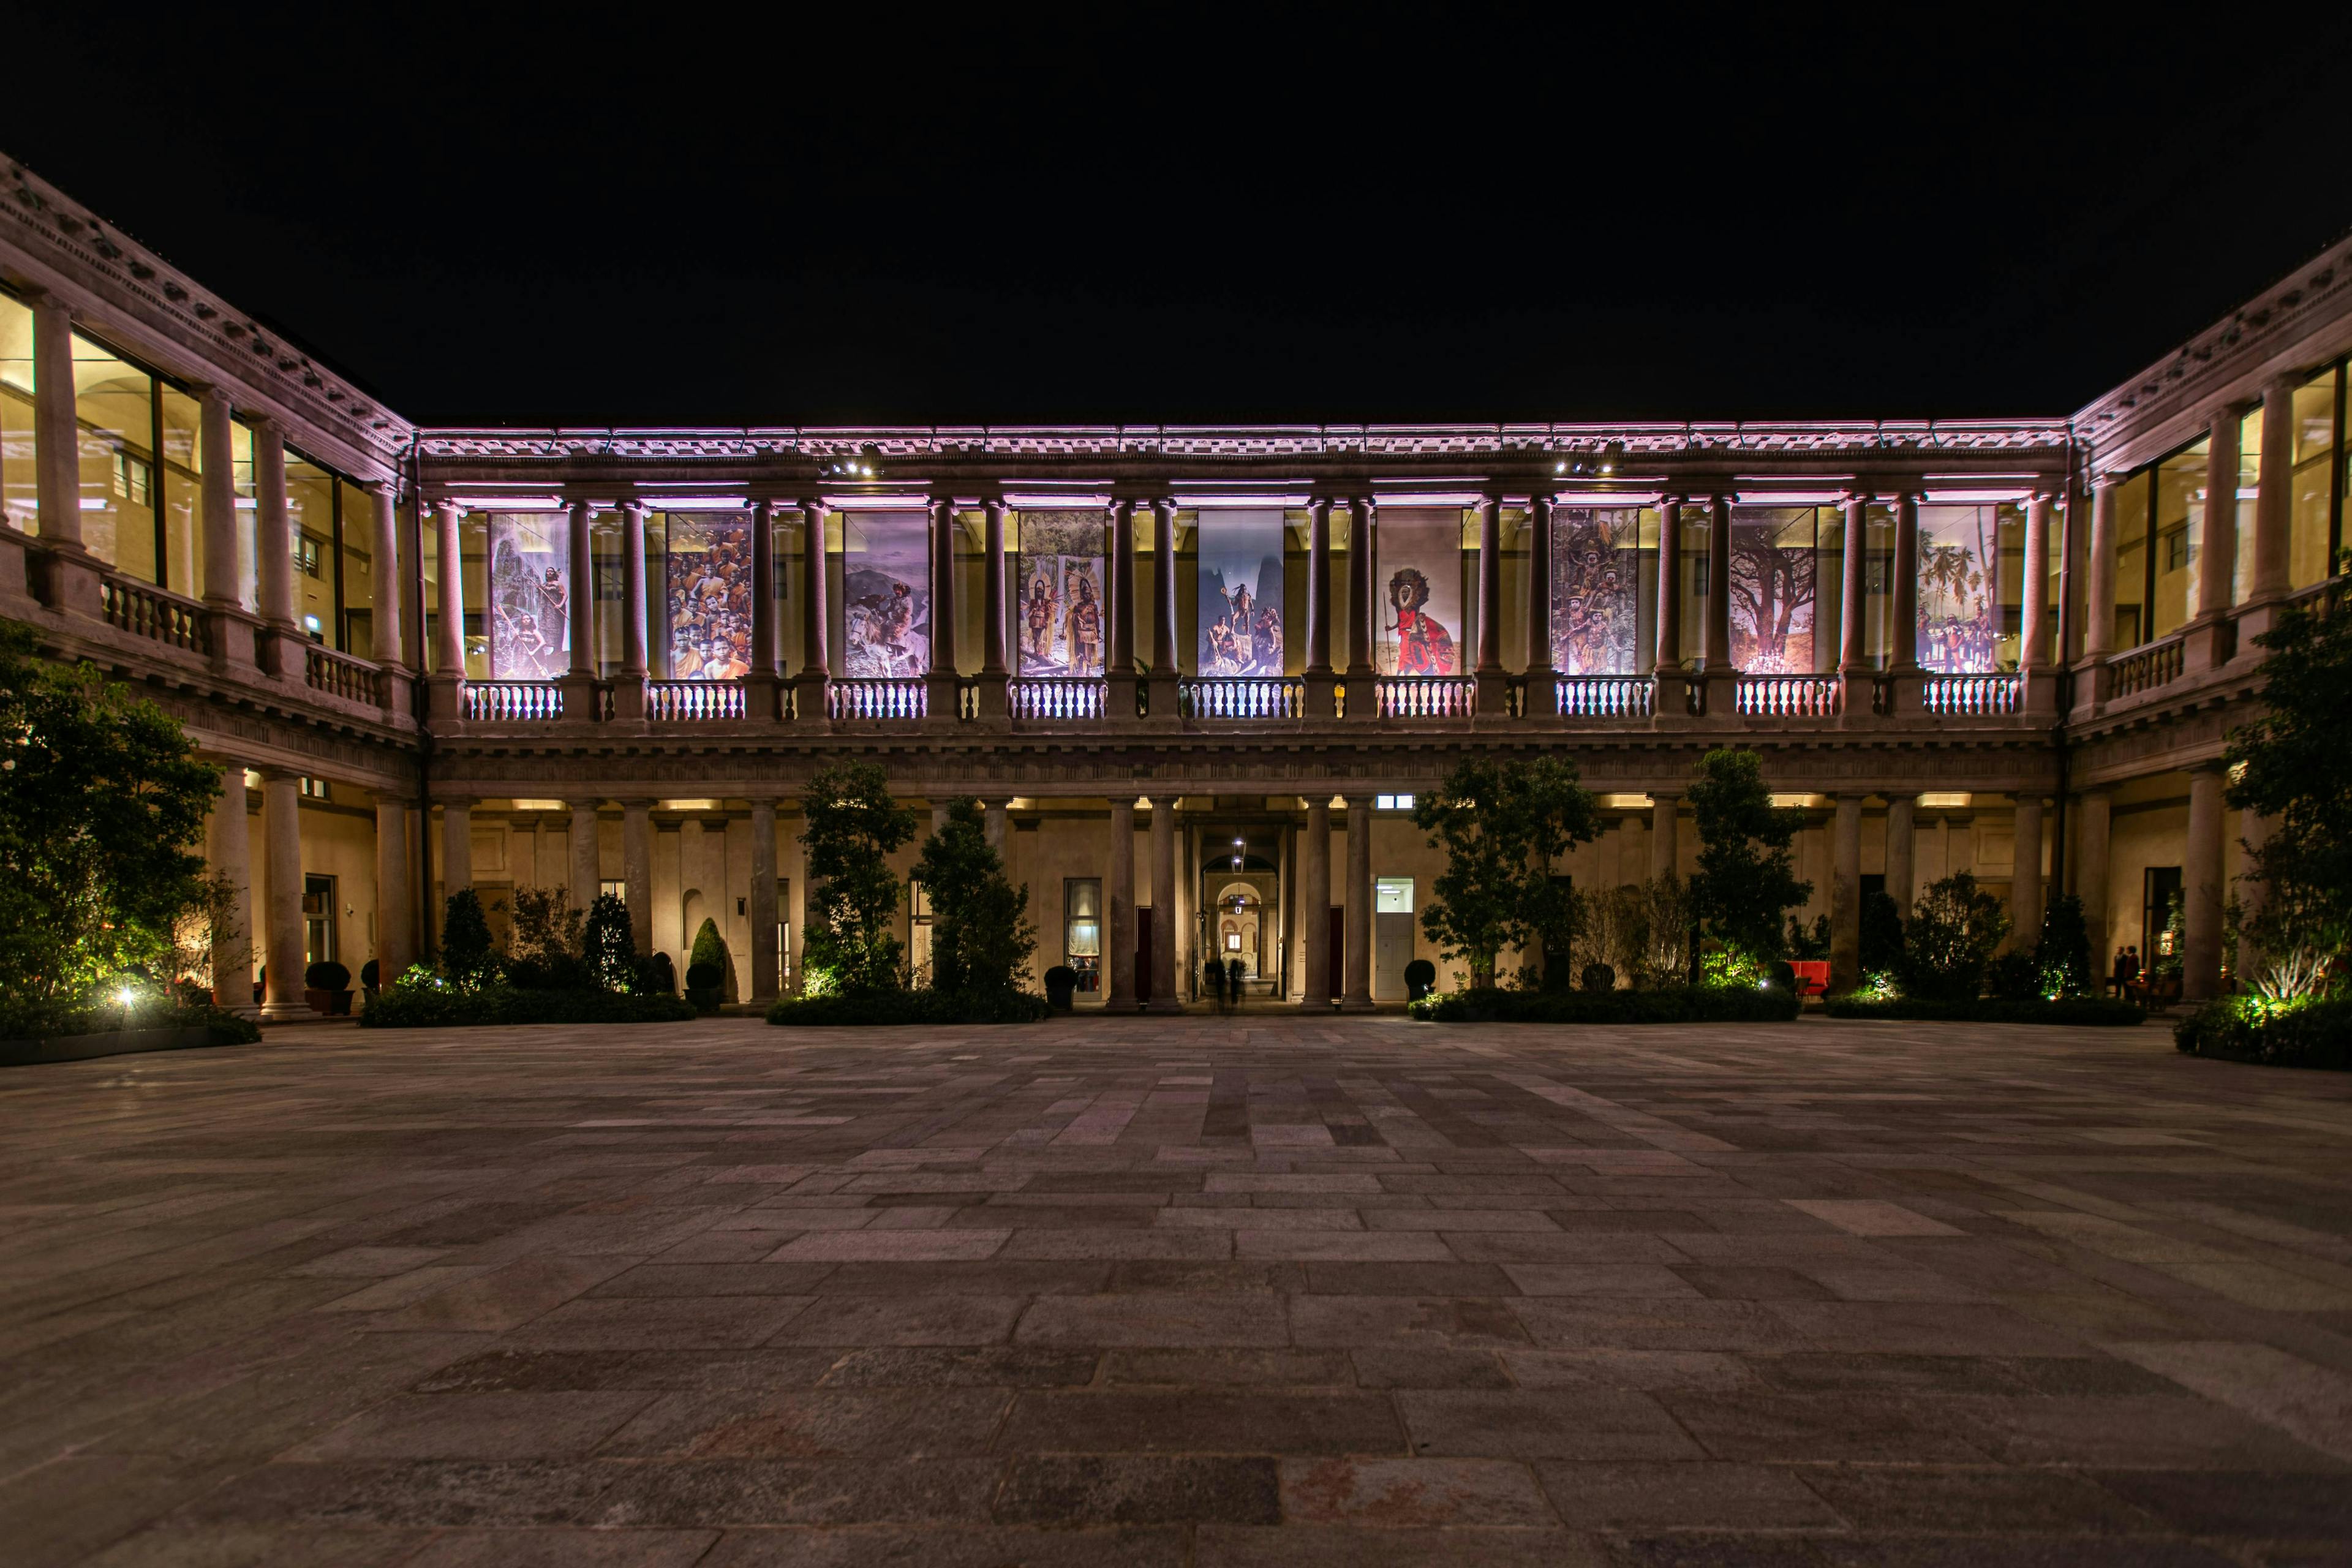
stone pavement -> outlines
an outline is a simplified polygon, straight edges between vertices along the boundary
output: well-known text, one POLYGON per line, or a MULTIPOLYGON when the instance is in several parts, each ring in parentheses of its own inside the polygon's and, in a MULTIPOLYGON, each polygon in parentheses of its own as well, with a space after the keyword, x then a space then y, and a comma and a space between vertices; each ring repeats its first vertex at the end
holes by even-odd
POLYGON ((1438 1028, 1401 1020, 1092 1019, 1021 1029, 793 1034, 735 1019, 657 1027, 383 1034, 288 1028, 259 1047, 8 1070, 0 1079, 0 1558, 12 1564, 1325 1564, 2344 1563, 2352 1544, 2352 1079, 2180 1058, 2164 1033, 1827 1023, 1684 1029, 1438 1028))

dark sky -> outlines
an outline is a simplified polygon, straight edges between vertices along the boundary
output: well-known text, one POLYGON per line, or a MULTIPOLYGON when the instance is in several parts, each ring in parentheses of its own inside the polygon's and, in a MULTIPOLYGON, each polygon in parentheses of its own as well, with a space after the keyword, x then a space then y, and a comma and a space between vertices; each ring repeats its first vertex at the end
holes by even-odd
POLYGON ((1738 23, 1672 5, 1624 7, 1644 21, 1592 23, 1560 6, 1475 14, 1457 8, 1109 7, 932 13, 873 5, 754 25, 729 6, 454 12, 346 7, 350 23, 183 7, 202 27, 138 22, 138 8, 79 7, 93 22, 10 21, 11 86, 1 147, 424 423, 711 424, 1997 416, 2068 413, 2352 227, 2352 20, 2262 12, 1873 7, 1867 23, 1809 7, 1758 7, 1738 23))

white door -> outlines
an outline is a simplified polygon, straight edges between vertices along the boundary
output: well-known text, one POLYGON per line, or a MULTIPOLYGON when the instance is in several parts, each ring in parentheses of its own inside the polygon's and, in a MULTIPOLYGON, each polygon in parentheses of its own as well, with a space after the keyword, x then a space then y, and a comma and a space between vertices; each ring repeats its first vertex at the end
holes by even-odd
POLYGON ((1413 916, 1411 912, 1381 912, 1376 914, 1373 994, 1376 1000, 1405 1000, 1408 992, 1402 972, 1413 956, 1414 946, 1413 916))

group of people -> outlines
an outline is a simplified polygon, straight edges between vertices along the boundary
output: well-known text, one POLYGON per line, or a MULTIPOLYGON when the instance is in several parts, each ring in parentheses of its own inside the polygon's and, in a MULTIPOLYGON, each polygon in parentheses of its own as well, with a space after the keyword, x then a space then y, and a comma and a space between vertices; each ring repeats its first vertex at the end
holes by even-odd
POLYGON ((749 670, 752 620, 751 542, 740 528, 699 532, 681 520, 673 523, 671 570, 668 581, 672 678, 717 681, 738 679, 749 670))
POLYGON ((1205 649, 1202 674, 1213 676, 1276 676, 1284 673, 1284 646, 1280 609, 1257 600, 1245 581, 1236 584, 1229 594, 1212 594, 1221 606, 1202 629, 1205 649))
POLYGON ((845 610, 845 672, 853 679, 893 679, 918 676, 924 672, 923 651, 908 644, 916 620, 917 605, 911 586, 906 581, 889 580, 887 592, 869 592, 852 601, 845 610))
POLYGON ((1203 962, 1203 979, 1220 1014, 1228 1011, 1241 1001, 1248 970, 1242 957, 1235 955, 1226 960, 1213 956, 1203 962))
POLYGON ((2125 946, 2118 949, 2113 961, 2109 984, 2114 994, 2126 997, 2140 980, 2143 973, 2143 964, 2136 946, 2125 946))

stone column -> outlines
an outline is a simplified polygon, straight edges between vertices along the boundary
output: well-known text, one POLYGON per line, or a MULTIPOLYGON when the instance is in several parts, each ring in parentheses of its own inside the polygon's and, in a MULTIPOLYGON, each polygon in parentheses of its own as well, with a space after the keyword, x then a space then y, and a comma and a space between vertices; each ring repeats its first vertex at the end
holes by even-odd
POLYGON ((1137 710, 1134 618, 1134 516, 1139 503, 1132 499, 1119 499, 1111 508, 1111 554, 1107 565, 1107 596, 1108 600, 1108 647, 1106 658, 1106 713, 1112 721, 1131 721, 1137 710))
POLYGON ((2186 847, 2183 868, 2183 1002, 2202 1002, 2219 994, 2223 910, 2226 884, 2223 862, 2223 773, 2218 763, 2189 769, 2190 789, 2186 847))
POLYGON ((984 843, 997 856, 1011 880, 1007 842, 1009 824, 1008 816, 1009 800, 1002 798, 993 798, 982 801, 984 843))
POLYGON ((1537 492, 1529 496, 1526 518, 1530 544, 1527 604, 1528 638, 1523 716, 1530 721, 1549 721, 1559 715, 1558 671, 1555 666, 1551 634, 1552 519, 1554 503, 1551 498, 1537 492))
POLYGON ((1489 720, 1507 718, 1508 683, 1502 661, 1501 600, 1500 501, 1498 496, 1488 494, 1476 504, 1480 541, 1477 587, 1476 713, 1489 720))
POLYGON ((829 688, 826 521, 828 510, 816 497, 801 500, 804 532, 803 553, 807 589, 803 600, 803 665, 796 695, 796 720, 803 728, 829 729, 829 688))
MULTIPOLYGON (((586 500, 574 500, 568 507, 567 561, 571 584, 567 603, 568 681, 592 684, 599 674, 594 622, 594 579, 593 541, 593 507, 586 500)), ((573 708, 567 698, 566 717, 583 717, 589 710, 573 708)))
POLYGON ((751 860, 748 904, 750 927, 751 994, 749 1001, 762 1009, 782 995, 782 969, 778 943, 778 905, 775 801, 754 797, 751 802, 751 860))
POLYGON ((597 803, 593 798, 570 802, 569 858, 569 897, 572 909, 584 912, 594 901, 601 881, 601 864, 598 846, 597 803))
POLYGON ((2290 590, 2294 426, 2292 402, 2301 376, 2287 374, 2265 385, 2263 401, 2263 445, 2260 457, 2255 525, 2250 556, 2249 601, 2257 604, 2285 595, 2290 590))
MULTIPOLYGON (((2247 989, 2263 960, 2263 951, 2252 931, 2267 901, 2268 890, 2264 883, 2247 875, 2241 884, 2241 932, 2232 967, 2240 987, 2247 989)), ((2246 852, 2245 871, 2250 872, 2272 829, 2271 821, 2251 807, 2242 808, 2239 816, 2240 837, 2246 852)))
POLYGON ((427 682, 429 714, 436 721, 458 721, 463 714, 465 678, 465 618, 463 584, 461 513, 455 501, 445 498, 434 502, 437 542, 438 614, 435 635, 435 666, 427 682))
POLYGON ((935 723, 953 724, 960 721, 959 681, 955 656, 954 537, 957 526, 957 512, 952 498, 937 496, 929 504, 929 518, 932 545, 929 666, 926 686, 926 718, 935 723))
POLYGON ((2027 505, 2021 574, 2020 676, 2024 685, 2025 712, 2053 717, 2057 710, 2054 663, 2048 647, 2048 561, 2053 494, 2042 489, 2032 496, 2027 505))
POLYGON ((2095 977, 2104 977, 2112 973, 2112 956, 2109 951, 2109 870, 2112 795, 2105 788, 2081 792, 2074 845, 2074 892, 2082 903, 2095 977))
POLYGON ((621 529, 620 551, 623 574, 621 605, 622 630, 621 666, 613 681, 614 717, 618 721, 642 722, 647 714, 646 682, 649 675, 647 640, 647 591, 646 574, 646 504, 635 498, 625 498, 620 503, 621 529))
POLYGON ((1839 662, 1843 711, 1849 722, 1865 721, 1873 715, 1875 676, 1866 652, 1868 495, 1850 494, 1843 500, 1843 526, 1842 554, 1839 662))
POLYGON ((1736 716, 1737 671, 1731 661, 1729 631, 1730 562, 1732 533, 1732 503, 1729 495, 1717 495, 1709 503, 1708 590, 1706 609, 1705 643, 1706 713, 1710 720, 1727 722, 1736 716))
POLYGON ((1155 1013, 1181 1012, 1181 1001, 1175 990, 1174 955, 1176 947, 1175 913, 1175 816, 1179 797, 1171 793, 1151 797, 1151 871, 1154 909, 1151 962, 1152 997, 1148 1009, 1155 1013))
MULTIPOLYGON (((199 397, 199 426, 203 553, 202 595, 210 632, 212 669, 222 674, 249 675, 256 664, 254 621, 240 597, 239 530, 236 507, 232 405, 224 389, 207 386, 199 397)), ((379 592, 387 583, 396 588, 401 579, 378 571, 379 592)))
POLYGON ((1136 936, 1135 907, 1134 809, 1132 799, 1114 795, 1110 802, 1110 866, 1107 884, 1103 942, 1108 973, 1107 1011, 1130 1014, 1138 1009, 1134 968, 1136 936))
POLYGON ((1004 528, 1006 503, 999 495, 984 500, 986 563, 983 584, 983 647, 979 689, 981 716, 985 719, 1004 719, 1008 710, 1006 685, 1009 674, 1017 667, 1017 656, 1007 655, 1007 557, 1004 528))
POLYGON ((1885 836, 1885 892, 1895 905, 1899 917, 1907 924, 1911 918, 1915 897, 1914 876, 1916 795, 1906 793, 1888 796, 1885 836))
POLYGON ((1351 500, 1349 577, 1349 658, 1343 688, 1344 710, 1349 720, 1360 722, 1375 717, 1374 609, 1375 589, 1374 500, 1368 492, 1351 500))
POLYGON ((1153 656, 1148 684, 1148 713, 1153 724, 1172 727, 1178 723, 1178 668, 1176 633, 1178 595, 1176 549, 1176 505, 1171 496, 1152 501, 1155 525, 1153 656))
POLYGON ((300 774, 273 768, 265 772, 263 784, 268 902, 265 956, 267 987, 262 1020, 272 1023, 312 1016, 305 996, 305 935, 302 906, 304 885, 299 816, 300 774))
POLYGON ((81 522, 80 463, 72 351, 72 320, 66 303, 45 292, 32 294, 35 371, 35 480, 39 531, 46 552, 33 560, 40 577, 35 585, 44 602, 58 612, 95 618, 101 616, 100 577, 102 563, 86 549, 81 522))
POLYGON ((1375 917, 1375 898, 1371 849, 1373 797, 1360 794, 1346 798, 1348 864, 1345 896, 1344 1012, 1368 1012, 1373 1009, 1371 973, 1375 917))
POLYGON ((1863 795, 1842 794, 1835 797, 1832 822, 1832 865, 1830 990, 1833 993, 1851 991, 1860 979, 1861 828, 1863 795))
POLYGON ((1335 713, 1338 679, 1331 665, 1330 646, 1331 592, 1329 532, 1332 500, 1328 496, 1315 496, 1309 502, 1308 555, 1306 666, 1304 669, 1306 710, 1307 718, 1328 720, 1335 713))
POLYGON ((407 839, 408 816, 413 801, 380 789, 376 793, 375 896, 376 931, 375 950, 380 984, 390 985, 414 961, 412 939, 411 859, 407 839))
POLYGON ((1681 648, 1681 598, 1678 589, 1681 569, 1682 500, 1667 496, 1660 503, 1660 543, 1656 581, 1656 644, 1654 659, 1654 710, 1658 716, 1679 718, 1685 714, 1686 700, 1681 648))
POLYGON ((287 502, 282 431, 274 419, 263 419, 256 424, 253 433, 254 469, 257 496, 257 544, 261 616, 268 633, 260 642, 262 668, 281 679, 299 684, 305 679, 303 645, 306 639, 297 621, 293 532, 287 502))
POLYGON ((2011 896, 2012 947, 2030 952, 2039 942, 2043 910, 2042 853, 2044 803, 2038 790, 2029 790, 2016 795, 2014 808, 2011 896))
POLYGON ((623 800, 625 900, 629 912, 635 950, 641 957, 651 953, 652 837, 651 799, 623 800))
POLYGON ((413 691, 403 652, 404 594, 407 574, 401 567, 397 518, 398 487, 389 481, 374 480, 364 486, 373 512, 371 607, 372 611, 371 648, 373 660, 384 668, 380 689, 381 706, 388 721, 400 720, 411 712, 413 691))
POLYGON ((1654 792, 1650 851, 1650 876, 1654 879, 1678 875, 1678 827, 1679 795, 1654 792))
POLYGON ((2190 545, 2196 577, 2195 601, 2189 607, 2191 621, 2184 629, 2183 663, 2192 672, 2223 664, 2236 642, 2231 613, 2236 547, 2236 496, 2240 455, 2240 409, 2226 405, 2213 415, 2210 423, 2205 482, 2206 500, 2190 545))
POLYGON ((210 947, 215 1005, 249 1018, 259 1016, 253 998, 253 942, 248 804, 246 768, 232 762, 224 770, 219 797, 208 824, 208 847, 211 871, 227 876, 231 889, 229 909, 222 924, 212 930, 210 947))
POLYGON ((752 631, 751 658, 743 683, 745 717, 764 725, 776 720, 780 670, 775 601, 774 503, 769 499, 755 500, 750 511, 752 543, 752 631))
POLYGON ((1917 659, 1918 493, 1906 490, 1897 498, 1887 669, 1893 689, 1893 710, 1897 714, 1916 714, 1923 710, 1923 689, 1917 659))
POLYGON ((1307 1013, 1328 1012, 1332 1005, 1329 984, 1329 905, 1330 892, 1328 796, 1311 795, 1307 797, 1306 830, 1301 843, 1300 906, 1303 981, 1300 1008, 1307 1013))

